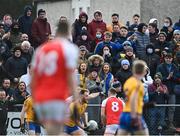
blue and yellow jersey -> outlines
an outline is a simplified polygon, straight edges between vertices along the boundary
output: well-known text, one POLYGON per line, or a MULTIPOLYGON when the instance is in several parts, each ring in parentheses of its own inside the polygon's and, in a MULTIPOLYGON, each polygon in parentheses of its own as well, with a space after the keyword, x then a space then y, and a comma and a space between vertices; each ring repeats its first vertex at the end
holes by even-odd
MULTIPOLYGON (((75 102, 72 102, 69 107, 70 111, 70 116, 68 120, 65 124, 66 125, 70 127, 72 127, 76 126, 76 124, 74 118, 73 119, 74 115, 73 116, 74 112, 74 110, 73 112, 74 108, 75 102)), ((77 106, 77 113, 80 118, 85 112, 87 107, 87 103, 80 104, 78 101, 77 106)))
POLYGON ((130 99, 133 93, 137 90, 138 94, 138 98, 136 106, 136 113, 141 114, 142 114, 143 106, 144 89, 143 83, 135 78, 135 76, 134 78, 133 76, 129 78, 125 83, 123 89, 125 92, 127 99, 126 103, 125 104, 125 108, 124 106, 123 112, 131 112, 131 108, 130 99))
POLYGON ((26 121, 29 122, 34 122, 35 120, 35 112, 33 108, 33 101, 31 96, 27 98, 24 102, 24 106, 26 110, 25 113, 26 111, 26 121))

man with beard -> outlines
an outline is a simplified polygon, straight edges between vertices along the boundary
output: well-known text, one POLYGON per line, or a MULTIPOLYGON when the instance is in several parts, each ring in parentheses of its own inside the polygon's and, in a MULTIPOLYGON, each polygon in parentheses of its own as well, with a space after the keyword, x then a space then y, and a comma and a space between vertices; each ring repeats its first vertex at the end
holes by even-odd
POLYGON ((112 32, 113 32, 113 26, 115 25, 119 25, 119 27, 122 27, 123 25, 119 20, 119 15, 117 13, 113 13, 111 17, 112 19, 112 24, 108 25, 107 27, 107 31, 112 32))

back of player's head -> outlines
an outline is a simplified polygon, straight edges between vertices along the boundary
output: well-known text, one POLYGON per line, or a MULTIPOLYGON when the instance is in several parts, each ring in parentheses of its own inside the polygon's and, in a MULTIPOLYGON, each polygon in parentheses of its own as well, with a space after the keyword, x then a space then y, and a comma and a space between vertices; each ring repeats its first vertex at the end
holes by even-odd
POLYGON ((147 66, 145 62, 141 60, 137 60, 133 62, 133 65, 132 70, 134 74, 138 74, 139 75, 143 74, 146 70, 146 66, 147 66))
POLYGON ((112 86, 109 90, 109 93, 113 95, 116 95, 117 93, 115 88, 113 87, 112 86))
POLYGON ((64 21, 60 22, 59 22, 57 26, 56 34, 59 35, 64 36, 68 36, 69 34, 69 23, 64 21))

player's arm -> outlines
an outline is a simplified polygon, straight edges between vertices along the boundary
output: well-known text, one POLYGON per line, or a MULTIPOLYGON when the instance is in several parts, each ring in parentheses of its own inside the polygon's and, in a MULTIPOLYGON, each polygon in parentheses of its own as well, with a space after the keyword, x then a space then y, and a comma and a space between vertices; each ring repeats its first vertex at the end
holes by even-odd
POLYGON ((98 92, 97 93, 93 93, 89 94, 88 99, 92 99, 95 98, 101 94, 98 92))
POLYGON ((84 123, 84 127, 87 127, 88 120, 88 116, 86 115, 88 115, 86 111, 82 116, 83 121, 84 123))
POLYGON ((104 125, 106 125, 106 115, 105 110, 107 99, 106 99, 104 100, 103 101, 101 107, 101 123, 104 125))
POLYGON ((105 111, 105 107, 101 107, 101 122, 103 125, 104 127, 106 124, 106 118, 105 111))

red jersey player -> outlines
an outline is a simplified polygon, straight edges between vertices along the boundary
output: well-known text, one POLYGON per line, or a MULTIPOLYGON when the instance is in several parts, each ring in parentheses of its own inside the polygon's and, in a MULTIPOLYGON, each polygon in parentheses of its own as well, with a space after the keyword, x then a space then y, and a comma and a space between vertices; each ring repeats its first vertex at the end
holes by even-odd
POLYGON ((101 106, 101 113, 102 123, 107 126, 106 127, 104 135, 115 135, 118 129, 119 119, 120 116, 123 110, 124 102, 120 99, 116 97, 116 89, 112 88, 110 88, 110 90, 108 92, 108 98, 104 99, 101 106))
POLYGON ((63 133, 63 126, 66 113, 67 105, 65 99, 70 95, 71 91, 76 90, 76 86, 75 75, 74 71, 77 66, 78 55, 78 51, 77 47, 67 40, 69 33, 69 27, 67 22, 59 22, 56 34, 56 38, 53 40, 43 44, 40 48, 38 48, 33 59, 32 66, 33 70, 32 81, 31 86, 32 84, 32 94, 35 105, 36 112, 39 119, 45 127, 47 131, 48 135, 57 135, 63 133))

